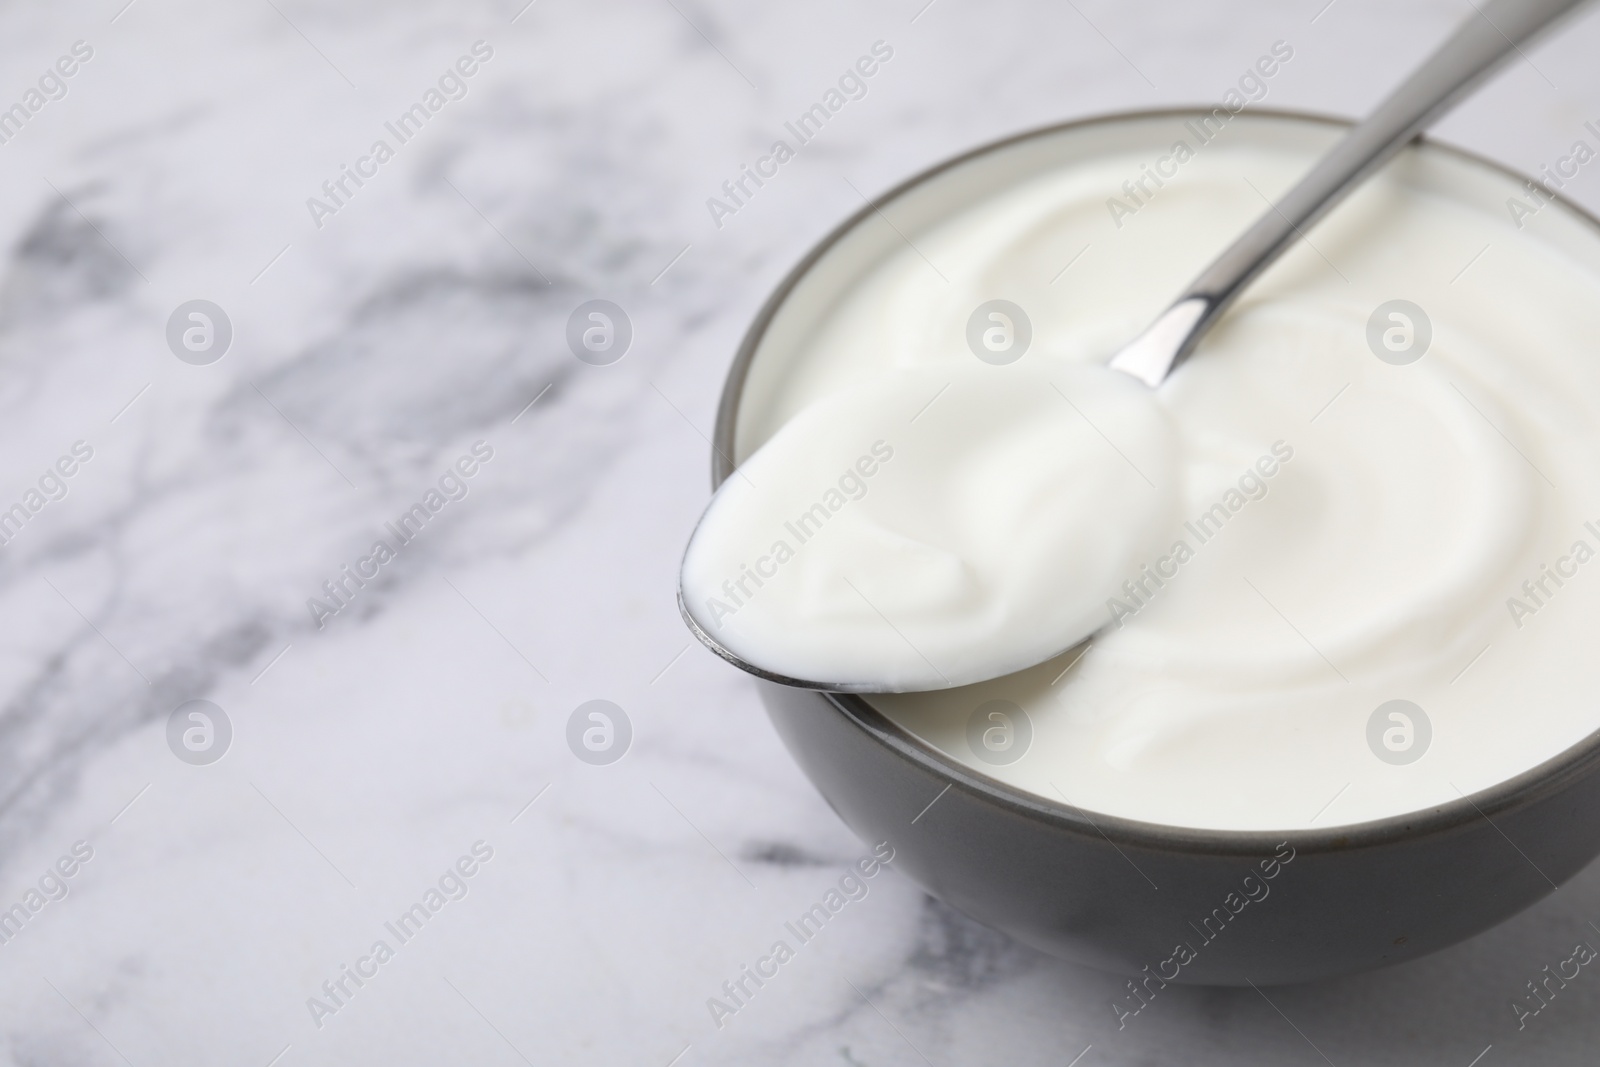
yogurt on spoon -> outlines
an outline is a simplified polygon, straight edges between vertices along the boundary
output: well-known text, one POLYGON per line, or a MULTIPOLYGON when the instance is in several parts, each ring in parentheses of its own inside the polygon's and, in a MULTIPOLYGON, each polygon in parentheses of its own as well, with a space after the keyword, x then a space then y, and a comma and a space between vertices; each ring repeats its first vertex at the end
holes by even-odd
POLYGON ((1180 481, 1175 431, 1154 392, 1132 377, 1094 364, 1016 363, 998 366, 967 361, 889 371, 808 405, 751 455, 717 491, 689 542, 682 568, 680 602, 686 618, 718 649, 778 680, 846 692, 905 692, 949 688, 1008 674, 1068 650, 1108 623, 1107 601, 1171 544, 1179 521, 1180 481))

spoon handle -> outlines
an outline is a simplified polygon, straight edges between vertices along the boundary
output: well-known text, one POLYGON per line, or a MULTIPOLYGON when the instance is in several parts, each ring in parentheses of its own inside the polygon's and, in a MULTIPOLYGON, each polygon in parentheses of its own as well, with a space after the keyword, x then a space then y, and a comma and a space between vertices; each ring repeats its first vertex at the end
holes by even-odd
POLYGON ((1240 292, 1325 213, 1511 56, 1522 53, 1521 45, 1585 0, 1474 0, 1475 14, 1367 117, 1357 125, 1292 188, 1198 276, 1187 291, 1142 334, 1114 356, 1110 367, 1127 372, 1155 387, 1187 356, 1240 292))

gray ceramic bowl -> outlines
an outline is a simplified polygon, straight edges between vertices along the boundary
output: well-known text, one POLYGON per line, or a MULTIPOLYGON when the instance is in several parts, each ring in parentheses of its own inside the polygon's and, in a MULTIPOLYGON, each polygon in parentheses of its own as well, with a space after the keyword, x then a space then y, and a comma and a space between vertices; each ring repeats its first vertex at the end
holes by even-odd
MULTIPOLYGON (((894 844, 897 866, 947 903, 1029 945, 1076 962, 1136 976, 1153 990, 1162 981, 1232 985, 1296 982, 1368 969, 1419 957, 1482 931, 1541 898, 1600 854, 1600 732, 1514 779, 1454 802, 1400 817, 1328 829, 1275 833, 1207 831, 1138 822, 1056 804, 977 773, 904 731, 857 696, 822 694, 759 680, 762 696, 780 736, 831 806, 864 840, 894 844)), ((738 444, 739 408, 755 360, 781 357, 784 339, 848 282, 862 223, 891 202, 902 219, 947 209, 950 195, 980 195, 985 181, 1070 159, 1072 153, 1149 137, 1148 124, 1175 126, 1204 112, 1168 111, 1118 115, 1043 129, 990 145, 913 177, 841 225, 801 261, 762 308, 737 354, 722 397, 713 449, 713 485, 729 476, 738 444), (923 194, 937 178, 943 201, 923 194)), ((1339 120, 1256 110, 1233 120, 1328 132, 1339 120)), ((1464 153, 1430 144, 1426 148, 1520 185, 1524 178, 1464 153)))

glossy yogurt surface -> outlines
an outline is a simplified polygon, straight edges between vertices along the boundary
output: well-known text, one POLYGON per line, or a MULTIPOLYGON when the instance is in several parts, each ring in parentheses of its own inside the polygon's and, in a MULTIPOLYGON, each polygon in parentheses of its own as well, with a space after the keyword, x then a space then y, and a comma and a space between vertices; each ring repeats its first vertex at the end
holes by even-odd
MULTIPOLYGON (((1528 202, 1521 181, 1441 149, 1412 150, 1330 215, 1263 277, 1158 393, 1184 456, 1158 488, 1182 501, 1160 544, 1129 571, 1089 649, 989 682, 936 692, 867 698, 903 729, 977 771, 1043 797, 1099 813, 1182 827, 1258 830, 1337 826, 1431 808, 1527 771, 1600 728, 1600 372, 1600 240, 1589 221, 1556 203, 1517 223, 1507 201, 1528 202)), ((868 219, 817 264, 771 325, 742 392, 736 447, 741 460, 808 406, 894 368, 957 372, 975 362, 967 320, 985 302, 1003 298, 1027 314, 1032 340, 1014 366, 1038 374, 1107 358, 1172 300, 1188 279, 1307 168, 1339 131, 1308 121, 1243 116, 1178 165, 1170 146, 1198 141, 1180 119, 1150 119, 1053 135, 937 177, 881 220, 868 219), (1164 184, 1123 187, 1166 156, 1164 184)), ((1128 428, 1103 426, 1112 444, 1128 428)))

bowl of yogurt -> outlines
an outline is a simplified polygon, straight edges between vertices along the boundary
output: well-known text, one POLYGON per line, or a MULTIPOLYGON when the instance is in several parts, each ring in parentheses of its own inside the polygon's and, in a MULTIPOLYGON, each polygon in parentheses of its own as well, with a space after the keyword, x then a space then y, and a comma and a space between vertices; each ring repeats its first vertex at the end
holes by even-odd
MULTIPOLYGON (((713 445, 713 479, 719 485, 779 432, 861 390, 1009 373, 1061 395, 1060 420, 1081 420, 1161 497, 1151 540, 1094 557, 1119 571, 1093 638, 1049 661, 1000 678, 918 692, 832 694, 760 680, 761 696, 781 737, 830 804, 863 838, 892 842, 900 868, 948 903, 1028 944, 1068 959, 1134 976, 1129 1013, 1167 982, 1244 985, 1302 981, 1402 962, 1469 937, 1531 904, 1600 854, 1600 627, 1600 367, 1600 224, 1541 184, 1455 149, 1420 140, 1326 217, 1259 279, 1156 395, 1164 425, 1160 459, 1136 418, 1072 410, 1075 385, 1151 321, 1201 268, 1344 133, 1344 122, 1307 115, 1222 109, 1125 114, 1055 126, 989 145, 908 180, 841 225, 794 268, 756 318, 727 377, 713 445)), ((802 541, 893 502, 897 443, 940 403, 910 389, 882 401, 885 428, 823 482, 802 541)), ((963 490, 980 517, 993 482, 1060 484, 1047 448, 1023 449, 963 490)), ((805 570, 798 555, 752 560, 764 575, 805 570)), ((965 446, 958 404, 932 437, 965 446)), ((1026 663, 1025 637, 975 629, 955 641, 1015 640, 1026 663)), ((735 571, 733 608, 761 586, 735 571)), ((959 588, 933 570, 921 589, 959 588)), ((1044 552, 1018 531, 1017 552, 1044 552)))

